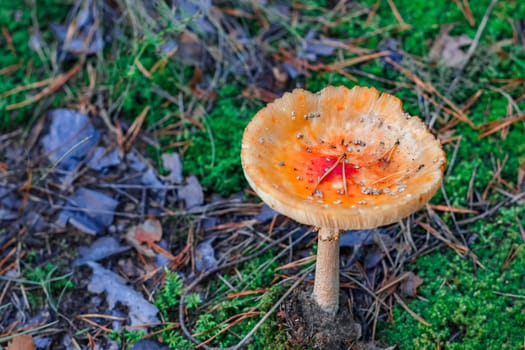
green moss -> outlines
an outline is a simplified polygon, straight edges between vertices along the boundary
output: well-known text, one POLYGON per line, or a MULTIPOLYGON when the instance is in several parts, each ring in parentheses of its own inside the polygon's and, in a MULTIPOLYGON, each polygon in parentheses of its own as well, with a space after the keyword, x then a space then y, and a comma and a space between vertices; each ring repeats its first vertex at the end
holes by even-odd
POLYGON ((197 175, 201 181, 202 185, 219 193, 226 194, 241 190, 242 186, 245 184, 240 162, 240 146, 244 128, 256 112, 263 105, 251 103, 240 97, 241 87, 234 85, 227 85, 220 90, 218 99, 214 107, 203 120, 206 130, 191 134, 191 146, 184 155, 184 166, 185 172, 197 175))
MULTIPOLYGON (((31 33, 39 29, 42 35, 41 40, 48 43, 54 40, 49 28, 51 22, 62 23, 69 10, 70 4, 60 1, 46 0, 36 1, 36 7, 29 2, 26 3, 27 7, 21 6, 21 1, 13 0, 3 0, 0 6, 0 27, 6 30, 12 42, 13 52, 4 34, 0 34, 0 70, 20 63, 19 67, 1 75, 0 84, 0 94, 50 77, 50 62, 51 58, 44 55, 40 55, 30 47, 31 33)), ((39 110, 38 103, 29 105, 12 111, 7 111, 6 106, 21 102, 33 95, 35 90, 28 90, 0 98, 0 129, 7 129, 17 125, 22 125, 31 119, 32 113, 39 110)), ((64 96, 59 90, 51 99, 51 105, 54 105, 53 101, 61 101, 64 96)))
POLYGON ((399 307, 394 308, 394 325, 381 324, 380 336, 391 344, 396 344, 403 349, 429 349, 439 347, 450 349, 518 349, 523 343, 523 330, 525 326, 525 286, 522 281, 525 273, 525 244, 520 234, 514 215, 525 217, 525 209, 516 207, 502 210, 496 222, 479 222, 474 225, 479 236, 472 249, 485 268, 478 266, 470 259, 461 257, 451 251, 447 251, 443 254, 433 254, 418 259, 413 269, 424 281, 418 294, 425 299, 414 300, 408 305, 411 309, 432 325, 428 327, 417 321, 399 307), (513 251, 517 252, 514 258, 509 260, 509 254, 513 251))
MULTIPOLYGON (((214 302, 213 310, 199 309, 202 305, 200 294, 196 293, 186 295, 185 304, 191 316, 194 311, 198 314, 192 326, 192 333, 197 334, 196 338, 203 342, 213 336, 217 336, 215 342, 222 347, 232 346, 238 343, 242 337, 250 331, 264 314, 272 307, 282 293, 282 287, 275 286, 270 288, 261 296, 239 296, 231 299, 225 298, 214 302), (255 310, 260 311, 261 315, 256 315, 234 325, 230 324, 233 316, 255 310), (222 332, 225 328, 231 326, 230 331, 222 332)), ((241 275, 222 275, 229 282, 228 286, 219 280, 212 280, 207 287, 210 293, 207 298, 224 298, 222 296, 232 292, 229 285, 234 286, 237 291, 250 290, 267 287, 274 276, 273 269, 277 266, 277 262, 272 262, 273 254, 269 252, 238 267, 241 275), (261 266, 266 266, 262 270, 261 266)), ((167 271, 163 287, 155 294, 154 303, 158 308, 164 320, 173 321, 178 318, 178 309, 183 288, 183 282, 176 272, 167 271)), ((250 349, 285 349, 286 339, 277 322, 274 314, 257 331, 250 345, 250 349)), ((186 338, 179 329, 168 326, 164 326, 160 331, 160 337, 171 349, 192 349, 195 345, 186 338)), ((131 344, 141 338, 127 332, 112 335, 123 344, 131 344)))

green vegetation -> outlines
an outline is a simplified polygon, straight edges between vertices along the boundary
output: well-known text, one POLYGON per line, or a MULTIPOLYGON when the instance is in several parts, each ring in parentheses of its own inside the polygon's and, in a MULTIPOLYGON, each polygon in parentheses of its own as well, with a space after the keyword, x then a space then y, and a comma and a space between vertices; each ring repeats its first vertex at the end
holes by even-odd
MULTIPOLYGON (((205 310, 211 306, 202 306, 201 295, 197 293, 191 293, 185 296, 185 305, 190 315, 194 313, 199 315, 190 326, 193 334, 197 334, 196 338, 202 342, 212 337, 216 337, 215 343, 222 347, 232 346, 236 344, 254 327, 257 322, 273 305, 282 293, 282 287, 278 285, 269 288, 262 294, 239 296, 229 298, 225 295, 233 293, 229 286, 219 280, 212 280, 206 289, 221 301, 215 304, 212 311, 205 310)), ((276 262, 272 262, 272 253, 262 256, 240 266, 241 275, 224 276, 227 283, 236 288, 240 292, 244 290, 254 290, 267 287, 274 276, 273 269, 277 266, 276 262)), ((183 288, 183 281, 176 272, 166 270, 164 284, 157 292, 154 303, 158 308, 165 322, 178 320, 178 309, 183 288)), ((259 329, 248 347, 250 349, 285 349, 286 339, 283 334, 279 333, 279 325, 273 317, 259 329)), ((183 336, 181 329, 168 324, 159 330, 158 338, 174 349, 192 349, 195 345, 183 336)), ((137 331, 123 330, 111 333, 111 338, 117 340, 122 344, 130 345, 143 338, 144 334, 143 330, 137 331)))
MULTIPOLYGON (((52 20, 58 23, 63 21, 69 10, 70 6, 67 2, 50 0, 45 3, 36 2, 36 6, 30 5, 28 0, 26 10, 18 0, 6 0, 0 6, 0 27, 10 34, 11 43, 8 44, 5 35, 0 36, 0 70, 5 70, 0 76, 0 130, 10 128, 34 119, 38 114, 43 112, 49 105, 41 103, 31 104, 16 110, 12 113, 8 113, 4 110, 9 105, 22 102, 31 97, 33 90, 24 91, 3 96, 2 94, 24 86, 38 82, 52 76, 52 63, 50 58, 47 54, 51 48, 47 46, 40 46, 36 52, 30 48, 31 39, 33 39, 35 45, 53 41, 53 36, 48 27, 52 20), (35 34, 31 37, 31 33, 35 34)), ((53 97, 51 104, 59 105, 60 101, 64 100, 67 95, 59 90, 53 97)))
POLYGON ((242 134, 245 126, 257 111, 257 107, 261 107, 261 103, 255 103, 239 98, 242 89, 236 85, 226 85, 218 92, 218 100, 214 107, 206 117, 204 121, 206 129, 193 136, 192 143, 185 156, 184 168, 186 172, 197 175, 204 186, 225 195, 241 190, 244 180, 239 158, 242 134))
POLYGON ((33 253, 29 255, 22 271, 22 276, 19 278, 4 277, 0 276, 1 279, 10 280, 19 284, 24 285, 28 302, 33 309, 37 310, 45 306, 49 307, 54 311, 60 310, 60 303, 66 291, 72 289, 74 286, 71 273, 64 274, 60 275, 60 271, 64 269, 63 263, 48 263, 42 266, 32 267, 33 253))
MULTIPOLYGON (((479 236, 472 248, 474 254, 478 257, 481 264, 477 265, 470 259, 461 257, 453 252, 448 251, 443 254, 433 254, 419 258, 413 269, 425 281, 419 290, 420 298, 410 303, 410 308, 431 325, 427 326, 420 323, 400 308, 394 308, 394 325, 382 324, 381 336, 391 344, 397 344, 404 349, 432 349, 439 347, 449 349, 519 349, 523 344, 523 330, 525 326, 525 288, 522 277, 525 273, 525 247, 524 238, 520 235, 516 217, 525 217, 525 210, 521 208, 503 209, 497 222, 475 224, 475 231, 479 236)), ((525 220, 520 220, 523 226, 525 220)))

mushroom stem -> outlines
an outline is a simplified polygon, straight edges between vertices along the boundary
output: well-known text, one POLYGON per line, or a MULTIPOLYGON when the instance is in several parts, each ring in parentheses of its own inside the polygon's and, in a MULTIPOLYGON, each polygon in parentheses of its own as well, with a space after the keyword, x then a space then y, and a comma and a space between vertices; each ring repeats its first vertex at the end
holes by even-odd
POLYGON ((318 244, 315 279, 313 294, 313 298, 323 311, 334 314, 338 311, 339 301, 339 252, 340 248, 339 235, 339 231, 334 229, 320 228, 318 235, 318 244))

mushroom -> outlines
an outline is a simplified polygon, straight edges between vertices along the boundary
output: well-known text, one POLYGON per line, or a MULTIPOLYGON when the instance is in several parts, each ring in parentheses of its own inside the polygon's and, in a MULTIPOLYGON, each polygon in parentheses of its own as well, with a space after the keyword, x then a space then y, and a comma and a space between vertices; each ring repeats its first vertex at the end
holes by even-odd
POLYGON ((332 314, 337 312, 339 300, 339 230, 369 229, 396 222, 419 209, 432 197, 441 184, 446 158, 440 144, 420 119, 404 113, 400 99, 386 93, 380 94, 375 88, 357 87, 351 88, 330 86, 317 93, 296 89, 269 104, 255 115, 245 129, 242 142, 241 156, 244 173, 251 187, 265 203, 278 212, 300 223, 318 227, 318 246, 313 297, 322 310, 332 314))

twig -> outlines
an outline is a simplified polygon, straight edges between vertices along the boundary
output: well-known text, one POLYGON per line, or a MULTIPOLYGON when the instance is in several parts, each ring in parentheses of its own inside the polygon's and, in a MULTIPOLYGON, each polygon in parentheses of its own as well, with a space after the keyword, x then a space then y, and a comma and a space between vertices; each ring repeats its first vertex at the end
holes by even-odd
POLYGON ((0 98, 5 98, 11 95, 28 90, 29 90, 45 86, 50 84, 53 80, 52 78, 48 78, 48 79, 43 80, 25 85, 23 86, 19 86, 17 87, 7 91, 0 94, 0 98))
POLYGON ((418 315, 407 306, 401 298, 401 297, 398 296, 397 293, 395 293, 393 294, 396 300, 412 317, 418 321, 426 326, 430 327, 432 325, 426 321, 420 316, 418 315))
POLYGON ((525 299, 525 295, 518 295, 514 294, 506 293, 495 291, 493 291, 494 294, 502 296, 505 296, 518 299, 525 299))
POLYGON ((26 330, 18 332, 19 333, 12 334, 8 336, 0 337, 0 343, 6 342, 7 341, 15 337, 16 336, 23 334, 31 334, 36 333, 36 332, 50 327, 56 325, 60 321, 56 320, 51 322, 50 323, 35 327, 26 329, 26 330))
POLYGON ((398 10, 393 1, 394 0, 387 0, 388 4, 390 7, 394 16, 399 23, 401 29, 408 29, 412 27, 406 23, 401 16, 398 10))
POLYGON ((56 91, 61 87, 72 77, 80 70, 82 64, 77 64, 66 73, 61 74, 57 76, 57 77, 49 86, 39 93, 35 95, 30 98, 18 103, 16 103, 6 106, 6 110, 8 111, 16 109, 22 108, 40 100, 41 99, 49 95, 50 95, 56 91))
POLYGON ((505 201, 501 201, 488 210, 481 214, 474 217, 458 221, 458 225, 463 225, 471 223, 484 218, 492 215, 505 205, 508 204, 514 203, 525 197, 525 192, 522 192, 507 202, 505 201))

